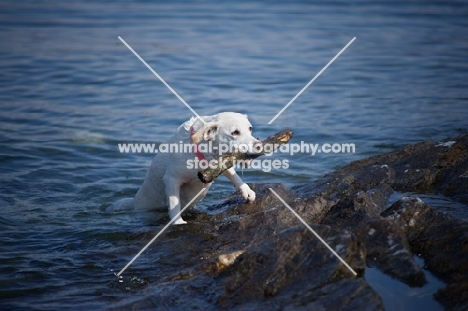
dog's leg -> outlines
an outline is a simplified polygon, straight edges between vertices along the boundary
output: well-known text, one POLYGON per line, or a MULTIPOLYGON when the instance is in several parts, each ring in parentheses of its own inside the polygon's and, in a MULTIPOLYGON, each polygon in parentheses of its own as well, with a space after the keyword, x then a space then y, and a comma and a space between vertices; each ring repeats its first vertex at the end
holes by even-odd
POLYGON ((233 167, 232 167, 222 173, 234 184, 234 185, 241 193, 242 197, 249 202, 254 202, 255 200, 256 195, 254 191, 250 189, 250 187, 245 183, 241 179, 236 172, 233 167))
MULTIPOLYGON (((180 202, 180 189, 181 185, 180 181, 176 178, 172 177, 171 175, 165 174, 163 177, 163 181, 165 185, 165 190, 169 208, 169 216, 172 221, 180 211, 181 207, 180 202)), ((180 215, 173 223, 177 225, 182 224, 186 224, 186 220, 185 222, 180 215)))

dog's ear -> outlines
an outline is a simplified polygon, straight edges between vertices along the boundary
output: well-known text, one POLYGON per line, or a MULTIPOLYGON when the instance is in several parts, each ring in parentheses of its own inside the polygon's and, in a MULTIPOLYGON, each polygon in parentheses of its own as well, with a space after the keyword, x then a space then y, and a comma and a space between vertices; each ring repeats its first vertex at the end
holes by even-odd
POLYGON ((193 144, 198 144, 203 140, 207 140, 205 141, 211 140, 217 135, 218 131, 218 124, 216 123, 208 123, 204 125, 204 126, 191 136, 191 140, 193 144))

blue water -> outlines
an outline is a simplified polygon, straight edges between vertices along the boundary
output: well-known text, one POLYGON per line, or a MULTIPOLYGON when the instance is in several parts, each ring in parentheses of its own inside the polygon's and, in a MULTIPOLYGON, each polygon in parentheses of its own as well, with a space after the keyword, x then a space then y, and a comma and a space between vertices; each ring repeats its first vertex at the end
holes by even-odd
MULTIPOLYGON (((140 240, 131 250, 125 238, 147 232, 154 235, 155 227, 150 228, 131 214, 107 214, 104 207, 120 198, 133 195, 141 184, 152 158, 150 154, 120 154, 116 144, 126 142, 164 142, 179 125, 192 116, 189 110, 117 39, 119 35, 202 116, 224 111, 244 112, 250 116, 256 136, 264 138, 286 127, 294 128, 294 142, 325 143, 355 143, 355 154, 275 155, 277 159, 289 159, 290 169, 269 171, 247 170, 242 174, 245 182, 282 182, 289 186, 305 183, 354 160, 386 152, 406 144, 426 140, 441 140, 468 132, 468 18, 468 4, 461 2, 380 1, 274 2, 204 2, 200 4, 181 2, 57 2, 1 1, 0 6, 0 205, 0 303, 3 309, 31 308, 44 309, 104 309, 131 298, 131 294, 110 287, 110 269, 120 269, 140 247, 140 240), (267 124, 354 36, 357 40, 271 125, 267 124)), ((232 185, 220 177, 203 203, 206 207, 232 193, 232 185)), ((138 276, 151 273, 151 263, 142 259, 134 271, 138 276)))
POLYGON ((374 267, 368 267, 365 272, 365 279, 380 296, 382 300, 385 310, 425 310, 430 311, 443 310, 442 306, 436 301, 431 296, 436 293, 438 289, 445 287, 445 284, 438 279, 429 271, 424 268, 424 260, 417 256, 413 256, 415 260, 424 272, 427 283, 421 287, 411 287, 390 277, 374 267))

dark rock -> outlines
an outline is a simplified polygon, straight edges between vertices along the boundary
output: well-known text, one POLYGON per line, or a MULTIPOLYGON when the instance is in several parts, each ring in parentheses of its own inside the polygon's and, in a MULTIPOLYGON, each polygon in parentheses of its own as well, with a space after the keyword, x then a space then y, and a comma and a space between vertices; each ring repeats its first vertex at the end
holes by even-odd
POLYGON ((468 303, 468 222, 457 220, 448 215, 436 211, 417 198, 404 197, 395 203, 381 214, 393 220, 405 233, 413 251, 423 256, 428 269, 448 284, 446 288, 439 290, 436 296, 440 300, 451 309, 467 310, 468 303))
POLYGON ((298 220, 268 189, 273 188, 287 203, 312 224, 323 217, 333 204, 322 198, 297 199, 297 195, 283 185, 256 185, 258 200, 256 204, 237 204, 208 220, 202 213, 188 225, 170 228, 158 247, 160 258, 157 265, 166 265, 165 277, 155 280, 150 280, 144 291, 145 298, 114 308, 174 308, 189 309, 196 306, 206 309, 236 309, 243 310, 262 309, 281 310, 286 308, 305 309, 313 307, 349 309, 383 310, 380 298, 362 277, 366 266, 364 245, 346 230, 323 225, 312 225, 313 229, 359 274, 357 278, 307 229, 298 220), (196 246, 203 246, 203 251, 195 255, 196 246), (325 295, 337 295, 333 300, 327 299, 325 295), (202 262, 196 260, 201 256, 209 259, 202 262), (207 252, 208 245, 211 251, 207 252))
POLYGON ((409 244, 403 232, 395 222, 384 219, 380 217, 379 212, 387 201, 390 193, 386 187, 380 185, 379 188, 370 190, 368 192, 360 191, 354 195, 341 200, 331 210, 321 223, 346 229, 354 233, 361 242, 364 243, 367 251, 367 261, 369 265, 376 266, 386 273, 412 286, 422 286, 425 282, 424 274, 414 260, 409 244))
MULTIPOLYGON (((389 207, 389 199, 394 191, 441 193, 463 203, 468 204, 468 134, 453 139, 454 143, 425 142, 404 147, 391 153, 354 162, 312 183, 295 187, 291 190, 279 184, 251 185, 258 195, 255 204, 244 204, 238 195, 234 195, 221 204, 209 208, 209 213, 191 213, 188 225, 170 227, 146 256, 153 259, 144 275, 153 274, 141 284, 112 284, 113 288, 129 288, 136 293, 134 301, 115 305, 113 309, 196 309, 215 310, 222 309, 253 310, 383 310, 382 301, 362 276, 367 266, 374 266, 391 276, 412 286, 422 286, 426 279, 423 271, 413 259, 414 253, 424 257, 426 268, 446 282, 447 287, 438 291, 436 298, 447 308, 455 310, 468 310, 468 223, 436 211, 416 197, 400 199, 389 207), (273 190, 358 273, 356 277, 327 249, 269 189, 273 190)), ((140 232, 137 238, 148 240, 153 236, 144 237, 140 232)))
MULTIPOLYGON (((319 296, 323 288, 328 285, 332 286, 354 277, 346 267, 341 265, 338 259, 330 255, 329 251, 306 229, 301 226, 285 230, 276 236, 275 240, 250 247, 228 268, 218 276, 217 281, 224 289, 217 300, 217 305, 224 309, 230 309, 248 303, 252 306, 256 304, 258 308, 262 308, 262 304, 267 302, 268 308, 283 309, 294 301, 297 306, 306 306, 318 299, 313 293, 319 296)), ((365 268, 363 248, 356 239, 346 232, 335 232, 330 227, 314 225, 314 230, 321 236, 356 270, 362 273, 365 268)), ((342 303, 347 300, 359 299, 363 297, 355 297, 351 299, 342 295, 351 288, 336 286, 337 294, 337 304, 342 303)), ((377 306, 379 300, 361 278, 356 281, 347 284, 367 289, 367 294, 375 300, 377 306)))
POLYGON ((337 171, 327 175, 312 185, 300 186, 293 188, 302 195, 318 194, 328 197, 333 194, 340 197, 355 193, 357 189, 365 191, 374 188, 380 184, 387 184, 397 191, 428 193, 440 193, 454 198, 465 204, 468 204, 468 135, 465 134, 443 143, 429 141, 407 146, 386 154, 369 158, 354 162, 337 171))

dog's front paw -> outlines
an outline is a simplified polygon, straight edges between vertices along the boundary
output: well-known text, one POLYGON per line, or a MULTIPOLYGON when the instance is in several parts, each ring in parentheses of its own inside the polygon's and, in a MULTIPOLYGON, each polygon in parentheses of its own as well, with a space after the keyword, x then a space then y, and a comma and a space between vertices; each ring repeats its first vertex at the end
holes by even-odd
POLYGON ((175 225, 180 225, 187 224, 186 220, 185 222, 181 217, 179 217, 172 223, 175 225))
POLYGON ((243 183, 239 188, 239 189, 244 200, 248 201, 249 203, 254 202, 256 197, 256 193, 252 190, 250 188, 246 183, 243 183))

